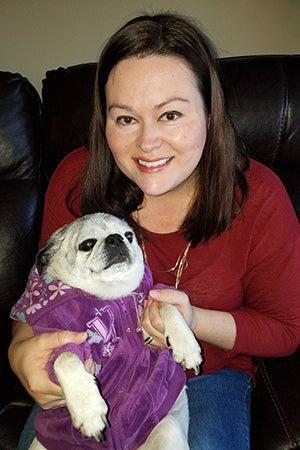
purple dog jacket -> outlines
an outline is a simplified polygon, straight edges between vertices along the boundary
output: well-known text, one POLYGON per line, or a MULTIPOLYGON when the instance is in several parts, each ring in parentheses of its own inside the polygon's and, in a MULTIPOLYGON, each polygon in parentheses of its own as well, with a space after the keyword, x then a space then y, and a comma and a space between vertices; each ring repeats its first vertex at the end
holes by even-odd
POLYGON ((11 317, 16 320, 29 323, 33 328, 35 334, 66 329, 76 331, 88 331, 88 340, 82 345, 68 344, 54 352, 48 361, 48 370, 51 380, 57 382, 53 370, 53 364, 57 356, 63 351, 73 351, 83 361, 91 354, 96 366, 96 377, 99 382, 102 394, 109 406, 108 420, 110 426, 104 431, 105 441, 98 444, 93 438, 82 438, 81 433, 73 427, 70 415, 66 407, 42 411, 37 416, 35 422, 37 439, 49 450, 61 448, 68 450, 84 448, 103 450, 133 450, 141 446, 153 428, 169 411, 185 385, 186 376, 179 364, 175 363, 169 350, 154 350, 144 345, 142 332, 139 321, 144 302, 152 285, 152 276, 149 268, 146 264, 143 279, 139 287, 129 295, 115 300, 102 300, 79 289, 73 288, 61 282, 50 279, 47 274, 40 276, 35 266, 32 268, 26 290, 11 311, 11 317))

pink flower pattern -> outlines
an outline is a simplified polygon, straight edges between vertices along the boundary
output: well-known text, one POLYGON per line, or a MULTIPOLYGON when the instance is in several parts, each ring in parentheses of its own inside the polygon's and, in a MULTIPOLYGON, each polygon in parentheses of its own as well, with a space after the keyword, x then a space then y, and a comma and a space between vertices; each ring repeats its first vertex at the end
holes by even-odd
POLYGON ((34 298, 32 297, 36 297, 40 295, 40 291, 37 289, 34 288, 38 287, 38 282, 34 281, 30 281, 29 284, 28 289, 27 287, 25 295, 29 300, 29 304, 35 303, 34 302, 34 298))
POLYGON ((67 285, 62 283, 63 282, 59 282, 56 284, 50 284, 48 287, 49 290, 54 292, 49 298, 49 300, 54 300, 58 294, 59 295, 61 296, 66 294, 65 290, 70 289, 71 289, 71 287, 67 285))
POLYGON ((29 280, 25 291, 17 303, 12 309, 11 313, 11 317, 21 321, 25 321, 24 313, 29 314, 34 314, 58 296, 60 297, 66 294, 66 291, 72 289, 71 286, 65 284, 59 281, 51 279, 47 274, 40 275, 35 267, 33 267, 32 272, 33 276, 31 280, 29 280))
POLYGON ((38 303, 34 303, 36 304, 33 304, 29 307, 26 309, 26 313, 29 314, 33 314, 38 310, 42 308, 42 305, 38 303))

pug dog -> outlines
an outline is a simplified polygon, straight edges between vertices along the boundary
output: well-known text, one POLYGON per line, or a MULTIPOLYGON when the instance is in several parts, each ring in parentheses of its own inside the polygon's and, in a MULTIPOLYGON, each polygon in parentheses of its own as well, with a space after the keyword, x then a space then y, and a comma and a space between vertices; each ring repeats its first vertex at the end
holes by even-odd
POLYGON ((200 347, 194 335, 181 314, 173 305, 162 303, 159 310, 165 327, 165 337, 170 349, 156 350, 145 345, 151 338, 145 336, 139 320, 144 303, 153 284, 150 268, 144 261, 143 254, 132 228, 123 220, 105 213, 97 213, 84 216, 62 227, 51 236, 39 252, 29 278, 25 292, 12 310, 11 317, 29 323, 36 334, 63 329, 78 331, 87 331, 87 340, 83 345, 68 344, 54 351, 47 364, 50 379, 61 385, 67 406, 39 413, 35 422, 36 438, 29 449, 78 448, 132 450, 150 450, 187 449, 188 413, 184 369, 192 369, 198 374, 202 360, 200 347), (84 362, 91 355, 95 365, 95 374, 91 375, 85 368, 84 362))

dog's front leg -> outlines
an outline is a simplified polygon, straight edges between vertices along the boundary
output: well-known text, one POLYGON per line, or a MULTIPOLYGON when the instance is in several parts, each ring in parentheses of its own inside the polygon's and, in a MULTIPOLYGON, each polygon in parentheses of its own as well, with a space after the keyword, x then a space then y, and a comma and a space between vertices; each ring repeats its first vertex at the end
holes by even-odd
POLYGON ((74 354, 70 352, 64 352, 58 356, 54 364, 54 371, 63 391, 65 398, 67 407, 70 413, 72 420, 74 426, 81 431, 83 437, 93 437, 98 441, 103 440, 102 431, 107 427, 107 417, 108 408, 106 403, 102 397, 97 386, 95 379, 91 374, 87 372, 81 360, 74 354))
POLYGON ((160 303, 160 312, 165 328, 165 335, 168 345, 172 350, 173 357, 175 361, 181 364, 184 369, 194 369, 195 374, 199 374, 201 362, 202 362, 201 349, 199 344, 190 328, 187 324, 183 316, 175 306, 167 303, 160 303))

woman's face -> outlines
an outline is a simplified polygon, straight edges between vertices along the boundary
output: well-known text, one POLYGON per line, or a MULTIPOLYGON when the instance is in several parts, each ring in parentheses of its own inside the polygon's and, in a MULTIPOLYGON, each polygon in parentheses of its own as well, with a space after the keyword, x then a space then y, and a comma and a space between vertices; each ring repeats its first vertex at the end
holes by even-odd
POLYGON ((203 100, 198 90, 195 76, 183 59, 170 56, 149 56, 142 58, 133 57, 120 61, 111 72, 106 85, 107 114, 106 133, 107 140, 117 165, 126 176, 136 183, 146 196, 153 197, 184 189, 188 192, 193 190, 195 178, 195 169, 202 155, 207 135, 207 120, 203 100))

